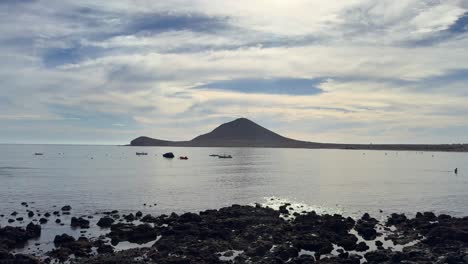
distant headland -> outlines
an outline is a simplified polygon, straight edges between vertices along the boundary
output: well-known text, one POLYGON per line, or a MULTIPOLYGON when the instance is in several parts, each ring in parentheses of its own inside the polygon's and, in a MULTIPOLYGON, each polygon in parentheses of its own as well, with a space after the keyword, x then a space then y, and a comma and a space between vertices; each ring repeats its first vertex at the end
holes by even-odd
POLYGON ((225 123, 219 126, 209 133, 198 136, 188 141, 172 141, 156 139, 142 136, 131 141, 130 146, 165 146, 188 147, 252 147, 275 148, 295 148, 318 149, 345 149, 368 150, 410 151, 434 151, 457 152, 468 152, 468 144, 350 144, 328 143, 323 143, 303 141, 287 138, 265 128, 246 118, 241 118, 225 123))

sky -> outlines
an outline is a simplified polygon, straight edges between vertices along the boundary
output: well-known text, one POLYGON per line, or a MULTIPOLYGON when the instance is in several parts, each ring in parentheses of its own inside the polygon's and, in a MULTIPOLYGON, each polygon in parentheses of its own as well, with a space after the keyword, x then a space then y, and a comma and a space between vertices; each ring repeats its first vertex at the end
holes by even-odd
POLYGON ((320 142, 364 143, 468 143, 468 0, 349 0, 341 1, 307 0, 115 0, 111 1, 79 0, 0 0, 0 143, 21 143, 124 144, 141 135, 170 140, 186 140, 210 131, 220 124, 241 117, 246 117, 280 134, 297 139, 320 142))

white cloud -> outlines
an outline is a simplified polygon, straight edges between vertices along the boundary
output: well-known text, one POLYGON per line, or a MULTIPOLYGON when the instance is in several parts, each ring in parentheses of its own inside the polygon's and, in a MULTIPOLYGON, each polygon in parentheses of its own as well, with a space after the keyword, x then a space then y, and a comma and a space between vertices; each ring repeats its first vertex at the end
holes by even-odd
MULTIPOLYGON (((436 38, 462 15, 468 8, 462 1, 445 1, 441 4, 431 1, 386 1, 356 0, 340 2, 314 0, 272 1, 261 0, 255 1, 137 1, 124 0, 102 3, 91 1, 76 1, 72 3, 52 1, 48 7, 41 2, 1 11, 0 59, 1 95, 7 97, 12 103, 1 109, 0 121, 29 120, 58 122, 74 119, 85 121, 73 115, 82 112, 108 119, 110 130, 137 127, 121 135, 152 133, 148 136, 171 135, 172 139, 187 139, 230 117, 246 116, 270 123, 283 133, 309 140, 322 141, 367 142, 369 137, 382 142, 417 140, 417 128, 434 129, 468 125, 461 113, 468 114, 466 80, 448 80, 444 88, 434 87, 427 80, 446 75, 456 69, 468 69, 468 34, 460 34, 429 45, 412 45, 413 41, 423 41, 427 38, 436 38), (325 93, 312 96, 253 94, 193 89, 199 85, 213 81, 246 78, 329 78, 319 86, 325 93), (226 19, 227 28, 214 31, 193 31, 188 28, 147 33, 116 31, 124 22, 142 14, 164 13, 195 14, 226 19), (45 63, 44 53, 71 48, 79 57, 52 68, 45 63), (290 130, 283 128, 279 122, 291 124, 290 130), (61 107, 73 113, 66 113, 61 107), (309 122, 317 125, 303 125, 309 122)), ((440 134, 433 132, 423 140, 442 141, 440 134)), ((457 139, 468 141, 465 130, 461 130, 457 139)), ((95 127, 97 135, 104 132, 95 124, 87 124, 95 127)))

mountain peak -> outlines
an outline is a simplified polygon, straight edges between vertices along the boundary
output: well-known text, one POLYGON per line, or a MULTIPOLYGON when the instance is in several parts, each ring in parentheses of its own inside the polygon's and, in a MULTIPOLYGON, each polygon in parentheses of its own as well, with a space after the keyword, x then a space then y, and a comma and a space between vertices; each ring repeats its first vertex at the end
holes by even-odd
POLYGON ((265 128, 246 118, 242 117, 229 122, 223 124, 219 126, 209 133, 194 138, 191 142, 198 143, 208 143, 215 143, 217 142, 225 144, 228 143, 247 144, 252 143, 262 143, 284 141, 289 140, 265 128))

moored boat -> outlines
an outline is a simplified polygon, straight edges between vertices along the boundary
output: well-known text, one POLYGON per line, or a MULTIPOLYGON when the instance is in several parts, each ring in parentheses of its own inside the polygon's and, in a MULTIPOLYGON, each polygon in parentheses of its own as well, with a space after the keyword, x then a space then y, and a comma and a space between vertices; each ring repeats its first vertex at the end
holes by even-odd
POLYGON ((166 158, 174 158, 175 157, 173 153, 171 152, 170 152, 163 154, 163 157, 166 158))
POLYGON ((230 155, 218 155, 218 158, 224 158, 222 159, 231 158, 233 157, 230 155))
POLYGON ((182 160, 188 160, 188 157, 186 156, 180 156, 179 159, 182 160))

